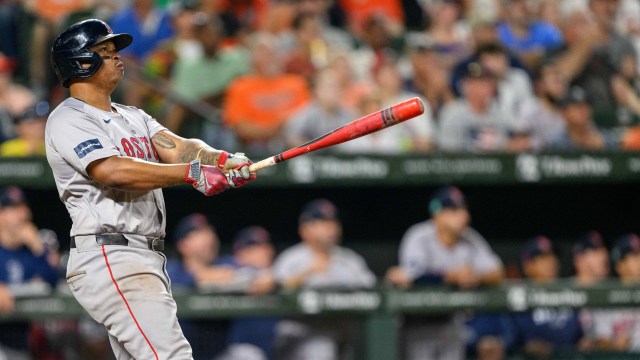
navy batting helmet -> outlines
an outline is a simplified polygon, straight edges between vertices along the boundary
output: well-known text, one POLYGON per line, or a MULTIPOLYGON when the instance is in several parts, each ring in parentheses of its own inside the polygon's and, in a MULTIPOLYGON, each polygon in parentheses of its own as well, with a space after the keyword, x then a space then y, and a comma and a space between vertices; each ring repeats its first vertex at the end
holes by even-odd
POLYGON ((104 21, 96 19, 89 19, 72 25, 57 37, 51 49, 51 63, 56 74, 65 87, 69 87, 71 78, 84 78, 92 76, 99 68, 103 64, 103 59, 98 53, 87 50, 91 47, 102 42, 109 40, 113 41, 117 52, 130 45, 133 39, 131 35, 127 34, 114 34, 111 28, 104 21))

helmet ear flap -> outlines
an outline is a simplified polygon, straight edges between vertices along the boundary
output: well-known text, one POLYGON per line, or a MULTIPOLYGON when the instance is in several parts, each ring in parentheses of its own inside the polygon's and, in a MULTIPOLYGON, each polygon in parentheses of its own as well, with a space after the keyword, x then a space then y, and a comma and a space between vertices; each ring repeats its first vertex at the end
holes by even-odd
POLYGON ((91 51, 86 51, 79 55, 67 57, 64 61, 64 64, 57 63, 59 68, 55 70, 61 80, 63 80, 63 86, 69 87, 72 78, 86 78, 91 76, 97 72, 97 71, 103 63, 103 59, 97 52, 91 51), (63 76, 63 74, 73 74, 73 76, 63 76))
MULTIPOLYGON (((104 61, 98 53, 94 51, 89 51, 80 55, 69 58, 69 66, 73 67, 73 72, 76 78, 86 78, 96 73, 104 61)), ((63 83, 64 86, 69 87, 71 84, 71 79, 66 79, 63 83)))

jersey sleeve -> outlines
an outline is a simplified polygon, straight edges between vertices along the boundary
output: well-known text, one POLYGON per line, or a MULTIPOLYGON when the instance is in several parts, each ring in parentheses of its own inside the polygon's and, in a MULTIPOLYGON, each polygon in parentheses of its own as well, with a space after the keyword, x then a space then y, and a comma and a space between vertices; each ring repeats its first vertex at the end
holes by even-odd
POLYGON ((474 270, 480 274, 485 274, 502 268, 502 262, 498 256, 492 250, 485 239, 479 233, 472 229, 468 229, 467 235, 471 241, 475 246, 475 255, 473 258, 473 264, 474 270))
POLYGON ((352 269, 355 281, 354 286, 361 287, 373 287, 376 283, 376 277, 372 271, 368 267, 363 257, 356 253, 350 250, 352 269))
POLYGON ((413 281, 427 272, 429 260, 425 257, 425 253, 420 248, 420 232, 418 227, 412 227, 406 232, 401 241, 399 252, 399 265, 413 281))
POLYGON ((295 264, 295 256, 291 256, 293 255, 290 250, 282 253, 276 260, 273 266, 273 275, 275 280, 280 283, 284 282, 289 278, 295 275, 301 271, 295 264))
POLYGON ((164 130, 168 129, 162 125, 154 118, 143 110, 141 109, 137 109, 142 115, 149 131, 149 136, 152 137, 159 132, 164 130))
POLYGON ((81 111, 69 108, 68 112, 57 114, 49 118, 47 126, 47 145, 53 148, 61 157, 78 171, 87 176, 86 168, 93 161, 113 156, 117 156, 121 154, 114 142, 108 135, 97 121, 81 111))

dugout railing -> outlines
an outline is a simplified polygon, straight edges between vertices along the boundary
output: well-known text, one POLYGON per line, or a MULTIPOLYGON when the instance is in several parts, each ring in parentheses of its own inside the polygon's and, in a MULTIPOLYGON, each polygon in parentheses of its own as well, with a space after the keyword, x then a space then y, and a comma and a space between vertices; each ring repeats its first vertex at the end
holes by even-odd
MULTIPOLYGON (((408 290, 384 287, 354 290, 319 290, 283 291, 261 296, 252 296, 236 293, 192 292, 175 292, 174 297, 178 305, 178 316, 184 319, 222 319, 251 316, 310 317, 352 317, 362 322, 362 345, 357 358, 371 360, 389 360, 400 359, 398 317, 405 315, 441 315, 456 312, 509 312, 526 311, 536 307, 581 309, 588 308, 634 308, 640 306, 640 288, 636 286, 625 286, 614 280, 588 287, 577 286, 572 280, 565 280, 542 286, 526 282, 507 282, 504 286, 471 290, 462 290, 440 286, 415 288, 408 290)), ((0 321, 80 318, 87 315, 66 289, 61 285, 59 291, 49 292, 43 287, 16 289, 18 295, 15 310, 12 314, 0 316, 0 321)), ((640 354, 584 353, 573 352, 556 354, 553 359, 613 359, 640 358, 640 354)))

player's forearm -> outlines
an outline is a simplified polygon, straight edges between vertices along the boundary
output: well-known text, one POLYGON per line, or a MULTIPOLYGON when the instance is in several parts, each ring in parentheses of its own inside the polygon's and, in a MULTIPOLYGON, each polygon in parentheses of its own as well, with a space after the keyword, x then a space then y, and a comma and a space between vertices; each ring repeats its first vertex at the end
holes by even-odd
POLYGON ((105 159, 101 159, 91 163, 87 169, 90 176, 97 181, 107 186, 123 190, 134 191, 140 191, 151 190, 184 183, 188 164, 156 164, 126 157, 114 156, 105 159))
POLYGON ((479 276, 479 280, 480 284, 487 285, 497 285, 501 283, 504 279, 504 270, 501 268, 494 271, 479 276))
POLYGON ((214 149, 203 141, 198 139, 185 139, 166 131, 162 131, 152 137, 152 142, 160 157, 161 162, 168 164, 173 164, 188 163, 199 157, 203 164, 217 166, 219 157, 223 150, 214 149))
POLYGON ((587 41, 584 41, 574 47, 569 49, 566 53, 560 56, 557 61, 557 65, 563 74, 570 80, 574 79, 585 67, 589 58, 593 48, 593 44, 587 41))
POLYGON ((306 278, 312 273, 308 270, 296 275, 295 275, 282 281, 282 286, 285 288, 290 289, 294 289, 298 288, 302 286, 306 279, 306 278))

